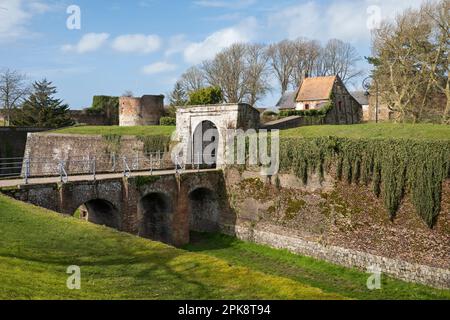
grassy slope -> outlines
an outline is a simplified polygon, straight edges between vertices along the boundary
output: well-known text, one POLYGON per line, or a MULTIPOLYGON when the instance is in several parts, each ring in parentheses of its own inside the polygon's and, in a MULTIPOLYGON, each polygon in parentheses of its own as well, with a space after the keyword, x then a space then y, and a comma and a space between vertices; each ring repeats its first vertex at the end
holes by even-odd
POLYGON ((340 126, 336 125, 324 126, 316 126, 304 127, 282 131, 282 137, 297 136, 310 137, 333 136, 359 139, 360 138, 406 138, 417 139, 450 140, 450 126, 446 125, 420 124, 390 124, 386 123, 382 124, 372 124, 348 125, 344 125, 340 126))
MULTIPOLYGON (((387 123, 381 124, 372 124, 329 126, 314 126, 304 127, 282 131, 282 136, 298 136, 311 137, 332 136, 352 138, 403 138, 426 139, 442 139, 446 140, 450 139, 450 126, 446 125, 420 124, 413 125, 411 124, 391 124, 387 123)), ((169 126, 152 126, 130 127, 108 126, 82 126, 78 127, 73 127, 50 131, 54 133, 75 134, 92 134, 107 135, 111 134, 122 135, 170 135, 175 129, 175 127, 169 126)))
POLYGON ((336 294, 324 293, 319 289, 304 285, 295 280, 251 270, 245 267, 235 266, 223 260, 206 255, 188 252, 76 220, 72 218, 65 218, 57 214, 0 196, 0 299, 339 299, 344 297, 336 294), (66 288, 67 268, 71 265, 81 266, 82 290, 71 291, 66 288))
POLYGON ((141 136, 164 135, 170 136, 175 130, 175 126, 140 126, 130 127, 108 126, 80 126, 78 127, 72 127, 60 129, 53 131, 48 132, 51 133, 71 134, 94 135, 120 135, 141 136))
POLYGON ((273 249, 265 246, 244 242, 222 235, 200 234, 193 234, 192 242, 185 249, 195 252, 199 252, 225 260, 232 264, 250 268, 256 271, 261 271, 267 274, 282 276, 321 289, 325 292, 332 292, 356 299, 450 299, 450 290, 444 291, 418 285, 407 283, 390 278, 382 276, 382 290, 369 291, 366 286, 368 275, 359 271, 341 267, 306 257, 299 256, 286 251, 273 249))

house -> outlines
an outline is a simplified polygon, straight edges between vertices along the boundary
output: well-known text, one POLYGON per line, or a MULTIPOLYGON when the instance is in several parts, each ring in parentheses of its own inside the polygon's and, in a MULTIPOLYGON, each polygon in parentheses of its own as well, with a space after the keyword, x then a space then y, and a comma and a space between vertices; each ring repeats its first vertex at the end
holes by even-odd
POLYGON ((280 99, 276 105, 276 107, 280 110, 284 110, 295 109, 295 103, 297 92, 293 91, 291 92, 285 92, 280 99))
POLYGON ((330 107, 324 120, 324 124, 346 124, 361 123, 363 115, 362 105, 352 96, 343 83, 339 76, 327 76, 325 77, 317 77, 304 79, 298 91, 294 96, 296 98, 291 100, 288 93, 279 102, 281 111, 290 111, 323 110, 326 106, 330 107))
POLYGON ((365 121, 369 121, 370 119, 370 114, 369 99, 369 95, 367 92, 363 91, 355 91, 350 94, 362 105, 363 111, 363 120, 365 121))

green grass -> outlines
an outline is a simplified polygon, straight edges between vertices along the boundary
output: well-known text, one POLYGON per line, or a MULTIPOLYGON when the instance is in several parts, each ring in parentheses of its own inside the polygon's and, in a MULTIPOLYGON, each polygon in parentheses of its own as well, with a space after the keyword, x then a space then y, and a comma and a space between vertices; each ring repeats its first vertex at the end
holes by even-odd
MULTIPOLYGON (((380 124, 370 123, 371 124, 347 125, 336 125, 314 126, 303 127, 282 131, 282 137, 301 136, 308 138, 331 136, 351 138, 400 138, 423 139, 446 140, 450 140, 450 126, 446 125, 422 124, 400 124, 384 123, 380 124)), ((127 135, 134 136, 171 135, 175 130, 175 126, 140 126, 130 127, 108 126, 77 126, 50 131, 50 133, 72 134, 93 135, 117 135, 122 136, 127 135)))
POLYGON ((311 138, 327 136, 333 136, 347 138, 356 138, 354 139, 365 138, 373 139, 382 138, 406 138, 428 140, 426 139, 441 140, 450 140, 450 125, 418 124, 397 124, 385 123, 381 124, 369 123, 371 124, 347 125, 336 125, 314 126, 298 128, 282 131, 281 136, 283 137, 302 136, 307 138, 311 138))
POLYGON ((0 194, 0 299, 342 299, 341 294, 325 293, 321 290, 291 279, 232 264, 209 255, 189 252, 70 218, 5 197, 0 194), (71 265, 81 266, 81 290, 68 290, 66 286, 67 277, 66 270, 71 265))
POLYGON ((341 295, 355 299, 387 299, 391 300, 402 299, 450 299, 450 290, 439 290, 420 285, 412 284, 382 276, 382 290, 369 291, 366 285, 368 274, 355 270, 341 267, 321 261, 296 255, 287 251, 274 249, 265 246, 244 242, 228 236, 215 234, 203 234, 193 233, 191 243, 184 248, 193 252, 200 252, 224 260, 233 265, 245 267, 271 275, 284 277, 307 285, 319 288, 326 292, 341 295))
POLYGON ((48 132, 49 133, 71 134, 90 135, 99 135, 138 136, 158 136, 163 135, 170 136, 175 130, 175 126, 137 126, 131 127, 109 126, 75 126, 56 130, 48 132))

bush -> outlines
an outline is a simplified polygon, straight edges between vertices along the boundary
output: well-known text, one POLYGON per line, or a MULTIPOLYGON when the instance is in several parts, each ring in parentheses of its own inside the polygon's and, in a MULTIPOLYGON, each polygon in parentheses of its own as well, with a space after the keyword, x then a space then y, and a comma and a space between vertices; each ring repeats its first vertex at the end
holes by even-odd
POLYGON ((160 125, 163 126, 175 126, 176 124, 176 118, 170 117, 162 117, 160 120, 160 125))
POLYGON ((208 88, 203 88, 196 91, 190 93, 189 96, 189 105, 204 105, 217 104, 222 102, 223 100, 223 96, 221 88, 217 87, 206 87, 208 88))
POLYGON ((114 124, 118 124, 119 120, 119 98, 110 96, 93 96, 93 102, 91 108, 86 110, 88 114, 97 115, 105 115, 109 119, 108 123, 113 125, 114 124))
POLYGON ((307 110, 297 110, 281 111, 280 114, 281 117, 299 116, 302 117, 324 117, 331 111, 333 107, 333 103, 329 103, 320 109, 316 110, 317 109, 307 110))

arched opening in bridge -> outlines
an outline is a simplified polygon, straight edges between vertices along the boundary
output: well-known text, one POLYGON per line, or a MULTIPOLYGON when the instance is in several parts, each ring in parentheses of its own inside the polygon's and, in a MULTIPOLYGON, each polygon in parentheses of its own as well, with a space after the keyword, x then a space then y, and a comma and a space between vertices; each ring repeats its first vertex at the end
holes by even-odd
POLYGON ((171 243, 172 239, 172 222, 173 212, 172 203, 167 195, 160 193, 150 193, 142 198, 139 202, 138 208, 139 212, 140 221, 139 236, 166 243, 171 243))
POLYGON ((217 157, 219 145, 219 132, 216 125, 210 121, 202 121, 196 128, 193 135, 192 160, 192 164, 202 166, 215 167, 217 163, 217 157))
POLYGON ((114 205, 108 201, 101 199, 94 199, 85 203, 78 208, 74 215, 76 217, 90 222, 95 224, 102 225, 119 230, 121 226, 121 217, 120 213, 114 205))
POLYGON ((219 231, 219 221, 220 215, 218 198, 216 193, 206 188, 198 188, 190 193, 189 196, 190 230, 200 232, 215 232, 219 231))

